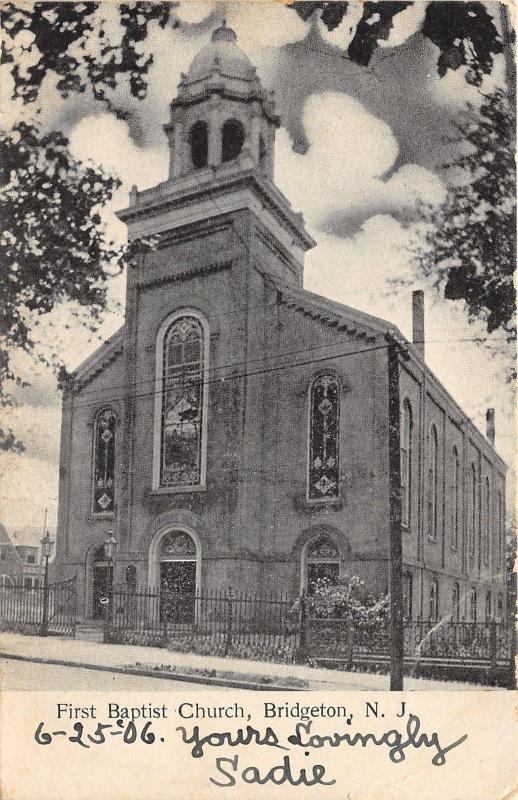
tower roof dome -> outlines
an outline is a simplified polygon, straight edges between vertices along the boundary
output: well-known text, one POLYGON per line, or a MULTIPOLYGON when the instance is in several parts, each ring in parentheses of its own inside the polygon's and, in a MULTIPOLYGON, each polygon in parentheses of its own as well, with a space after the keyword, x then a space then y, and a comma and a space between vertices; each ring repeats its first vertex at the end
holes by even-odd
POLYGON ((235 31, 226 26, 225 19, 221 26, 213 31, 210 42, 200 50, 191 63, 187 76, 187 81, 192 82, 210 75, 214 67, 218 67, 221 73, 232 78, 244 80, 252 80, 255 76, 255 69, 246 54, 239 48, 235 31))

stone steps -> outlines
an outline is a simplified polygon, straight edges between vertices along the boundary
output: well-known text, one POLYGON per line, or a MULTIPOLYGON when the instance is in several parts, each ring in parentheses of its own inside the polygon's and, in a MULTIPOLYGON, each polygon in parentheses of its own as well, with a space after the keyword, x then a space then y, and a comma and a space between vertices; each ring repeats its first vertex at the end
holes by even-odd
POLYGON ((90 622, 80 623, 82 622, 76 624, 75 635, 76 640, 81 640, 95 642, 103 642, 104 634, 104 630, 103 623, 90 622))

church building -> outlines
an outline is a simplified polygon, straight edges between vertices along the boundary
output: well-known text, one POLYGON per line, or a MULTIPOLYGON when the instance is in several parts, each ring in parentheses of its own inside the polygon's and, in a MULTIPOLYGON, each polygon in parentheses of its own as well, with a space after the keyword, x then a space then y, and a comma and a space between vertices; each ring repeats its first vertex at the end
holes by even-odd
POLYGON ((170 148, 169 179, 146 191, 131 190, 129 207, 118 213, 132 240, 156 235, 157 249, 142 252, 127 274, 126 318, 123 327, 75 371, 63 394, 56 570, 59 578, 77 575, 81 618, 100 617, 110 569, 103 543, 111 531, 115 541, 113 582, 156 589, 165 584, 186 594, 231 587, 237 591, 286 592, 295 597, 322 575, 334 580, 358 574, 374 596, 388 591, 391 525, 398 524, 403 546, 405 611, 407 618, 503 618, 505 602, 504 531, 505 465, 494 450, 494 416, 489 409, 487 438, 480 433, 425 364, 423 293, 414 292, 413 343, 388 322, 303 289, 304 255, 316 243, 274 181, 275 135, 280 124, 272 94, 262 87, 255 68, 237 44, 235 31, 222 25, 182 76, 165 130, 170 148))

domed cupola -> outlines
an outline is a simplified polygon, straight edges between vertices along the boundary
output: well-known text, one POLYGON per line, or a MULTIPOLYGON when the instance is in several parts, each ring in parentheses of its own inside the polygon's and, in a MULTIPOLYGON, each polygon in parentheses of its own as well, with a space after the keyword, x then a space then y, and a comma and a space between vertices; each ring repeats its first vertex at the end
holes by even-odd
POLYGON ((256 79, 255 69, 247 56, 238 46, 236 33, 223 22, 222 26, 213 31, 210 43, 205 46, 194 58, 187 74, 187 82, 191 83, 205 78, 211 75, 215 68, 222 76, 241 80, 252 81, 256 79))
POLYGON ((256 73, 256 68, 238 45, 236 33, 224 23, 212 33, 210 40, 194 58, 186 75, 182 74, 177 96, 172 102, 170 122, 164 126, 169 139, 170 153, 170 180, 200 170, 233 171, 254 168, 259 170, 263 176, 273 181, 275 132, 280 123, 275 111, 272 93, 264 90, 256 73))

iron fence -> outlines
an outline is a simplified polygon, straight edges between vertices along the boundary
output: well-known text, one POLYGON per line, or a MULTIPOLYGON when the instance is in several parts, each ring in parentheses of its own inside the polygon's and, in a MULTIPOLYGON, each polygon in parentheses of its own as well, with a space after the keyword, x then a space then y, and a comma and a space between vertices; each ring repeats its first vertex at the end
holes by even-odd
POLYGON ((69 580, 51 584, 47 587, 43 586, 29 588, 21 584, 0 587, 0 624, 4 629, 21 630, 28 633, 41 634, 56 634, 74 637, 77 613, 76 602, 76 577, 69 580))
MULTIPOLYGON (((361 667, 374 665, 379 668, 387 665, 390 657, 390 623, 310 615, 305 596, 295 598, 282 594, 237 593, 232 591, 206 591, 181 594, 166 590, 113 586, 106 608, 104 641, 165 646, 178 651, 286 662, 312 660, 334 666, 361 667)), ((491 622, 415 621, 404 623, 404 657, 408 670, 415 674, 428 668, 447 677, 461 674, 479 677, 512 671, 513 629, 504 623, 491 622)), ((0 589, 0 627, 37 634, 48 633, 74 636, 76 623, 76 578, 46 587, 5 586, 0 589)))
POLYGON ((299 636, 299 613, 297 602, 286 595, 241 593, 235 593, 231 590, 180 594, 162 590, 138 589, 133 590, 116 586, 113 590, 110 612, 107 616, 106 637, 108 641, 165 645, 175 649, 218 655, 228 655, 264 659, 270 658, 291 661, 295 658, 299 636))

